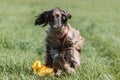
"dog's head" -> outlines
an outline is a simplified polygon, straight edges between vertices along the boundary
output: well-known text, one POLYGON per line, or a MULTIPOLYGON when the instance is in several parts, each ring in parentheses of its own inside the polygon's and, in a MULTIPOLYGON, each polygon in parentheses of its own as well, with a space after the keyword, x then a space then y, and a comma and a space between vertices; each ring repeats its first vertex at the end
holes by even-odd
POLYGON ((35 21, 35 25, 39 25, 44 24, 43 27, 47 25, 48 24, 53 28, 55 28, 56 29, 61 27, 67 23, 68 19, 72 18, 71 17, 71 14, 67 12, 62 10, 58 7, 56 8, 55 8, 51 10, 42 12, 38 17, 37 15, 37 19, 35 21))

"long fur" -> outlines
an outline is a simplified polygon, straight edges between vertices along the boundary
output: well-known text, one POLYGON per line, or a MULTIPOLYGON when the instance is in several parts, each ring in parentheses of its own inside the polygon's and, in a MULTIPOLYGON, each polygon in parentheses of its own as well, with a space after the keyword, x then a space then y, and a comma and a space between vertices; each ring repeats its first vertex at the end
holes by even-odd
MULTIPOLYGON (((54 68, 54 72, 56 76, 59 76, 60 75, 62 71, 66 71, 66 72, 70 73, 74 72, 74 69, 78 66, 80 65, 80 54, 78 54, 82 51, 84 40, 85 39, 81 36, 80 35, 79 31, 71 27, 70 24, 67 23, 67 20, 71 18, 71 15, 68 13, 58 8, 57 7, 58 12, 60 12, 62 13, 58 16, 63 16, 62 12, 63 13, 64 13, 65 18, 64 21, 61 21, 62 25, 63 23, 62 27, 56 30, 57 29, 52 28, 52 25, 50 25, 51 27, 50 26, 46 32, 47 34, 45 41, 46 43, 46 51, 45 64, 46 66, 54 68), (63 38, 63 40, 58 39, 60 38, 63 38)), ((44 12, 40 15, 39 16, 36 20, 35 25, 39 25, 44 24, 44 25, 48 24, 50 20, 48 20, 52 18, 50 17, 51 13, 52 15, 56 13, 54 12, 56 9, 57 8, 44 12)), ((61 20, 63 20, 62 18, 61 20)))

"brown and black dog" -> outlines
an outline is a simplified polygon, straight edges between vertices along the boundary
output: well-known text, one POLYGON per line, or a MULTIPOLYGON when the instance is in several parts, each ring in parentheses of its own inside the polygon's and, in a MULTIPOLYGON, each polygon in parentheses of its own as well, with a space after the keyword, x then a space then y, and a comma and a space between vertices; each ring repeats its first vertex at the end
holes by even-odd
POLYGON ((60 75, 62 71, 66 71, 66 72, 70 73, 74 72, 74 69, 78 66, 80 65, 80 54, 79 54, 82 50, 83 45, 84 41, 84 38, 80 36, 79 31, 71 27, 70 24, 67 23, 68 19, 71 19, 71 14, 57 7, 57 8, 52 9, 48 11, 45 11, 40 14, 35 21, 35 25, 39 25, 43 24, 43 26, 46 26, 48 23, 50 26, 46 32, 47 34, 45 41, 46 41, 46 54, 45 65, 49 67, 52 67, 54 70, 55 76, 59 76, 60 75))

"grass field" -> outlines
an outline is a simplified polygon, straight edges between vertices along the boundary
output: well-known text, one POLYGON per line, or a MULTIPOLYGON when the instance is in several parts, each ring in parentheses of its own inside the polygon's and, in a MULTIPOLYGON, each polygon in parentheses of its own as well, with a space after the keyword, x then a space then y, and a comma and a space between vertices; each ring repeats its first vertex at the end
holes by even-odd
POLYGON ((44 30, 48 28, 43 28, 38 26, 34 26, 34 24, 35 16, 39 14, 41 12, 58 6, 62 8, 63 9, 68 10, 72 15, 72 19, 68 21, 72 26, 80 30, 81 35, 85 38, 85 43, 84 48, 81 54, 81 65, 80 67, 76 69, 76 73, 70 75, 66 74, 64 74, 58 78, 57 79, 57 80, 120 80, 120 0, 0 0, 0 80, 56 80, 56 79, 55 77, 51 76, 41 77, 37 75, 34 75, 31 69, 31 67, 33 64, 35 60, 40 60, 43 64, 44 62, 45 47, 44 44, 45 35, 46 35, 44 30))

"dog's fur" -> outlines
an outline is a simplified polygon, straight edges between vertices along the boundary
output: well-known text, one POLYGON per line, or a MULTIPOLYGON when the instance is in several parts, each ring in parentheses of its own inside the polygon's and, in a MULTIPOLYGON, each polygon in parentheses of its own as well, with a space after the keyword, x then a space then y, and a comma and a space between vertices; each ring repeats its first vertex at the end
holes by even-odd
POLYGON ((37 17, 36 22, 35 20, 35 25, 39 25, 44 24, 43 26, 46 26, 48 24, 50 25, 49 29, 45 32, 47 32, 46 41, 46 55, 45 64, 46 66, 54 68, 54 72, 56 76, 59 76, 63 70, 69 73, 75 72, 74 71, 74 69, 78 66, 80 65, 80 56, 79 52, 83 51, 82 50, 84 39, 84 38, 80 36, 79 31, 73 28, 67 23, 68 19, 72 18, 71 17, 71 14, 62 10, 61 9, 57 7, 58 8, 51 9, 53 10, 45 11, 38 16, 37 17))

